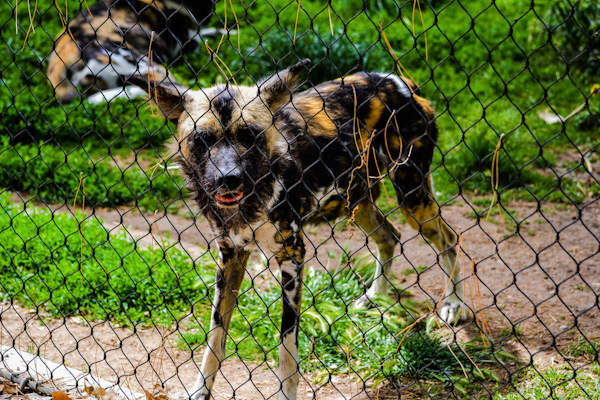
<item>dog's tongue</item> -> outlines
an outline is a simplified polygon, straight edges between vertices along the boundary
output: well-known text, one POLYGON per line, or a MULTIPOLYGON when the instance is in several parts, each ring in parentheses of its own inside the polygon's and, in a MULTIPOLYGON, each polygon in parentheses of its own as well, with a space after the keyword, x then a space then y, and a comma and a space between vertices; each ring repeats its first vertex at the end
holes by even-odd
POLYGON ((216 200, 221 203, 228 204, 234 203, 237 201, 241 200, 243 196, 243 192, 238 192, 240 193, 229 193, 215 196, 216 200))

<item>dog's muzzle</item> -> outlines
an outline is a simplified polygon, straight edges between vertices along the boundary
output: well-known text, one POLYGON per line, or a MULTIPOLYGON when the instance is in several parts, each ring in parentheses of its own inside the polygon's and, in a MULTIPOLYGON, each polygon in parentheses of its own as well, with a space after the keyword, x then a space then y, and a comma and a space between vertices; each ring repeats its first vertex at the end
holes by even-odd
POLYGON ((243 198, 244 194, 243 192, 229 192, 215 195, 215 200, 219 203, 225 205, 231 205, 235 204, 241 200, 243 198))
POLYGON ((219 182, 221 189, 218 190, 214 197, 217 202, 223 205, 232 205, 237 203, 242 200, 244 196, 243 185, 243 172, 239 169, 235 169, 220 177, 219 182))

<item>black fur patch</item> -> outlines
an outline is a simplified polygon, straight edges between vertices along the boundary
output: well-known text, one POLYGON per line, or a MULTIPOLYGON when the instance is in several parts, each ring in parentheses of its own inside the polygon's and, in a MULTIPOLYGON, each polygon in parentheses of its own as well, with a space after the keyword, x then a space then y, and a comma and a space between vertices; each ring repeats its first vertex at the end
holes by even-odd
POLYGON ((235 101, 229 89, 223 87, 223 91, 215 98, 211 102, 213 110, 219 117, 222 124, 224 128, 228 127, 231 121, 233 109, 235 105, 235 101))

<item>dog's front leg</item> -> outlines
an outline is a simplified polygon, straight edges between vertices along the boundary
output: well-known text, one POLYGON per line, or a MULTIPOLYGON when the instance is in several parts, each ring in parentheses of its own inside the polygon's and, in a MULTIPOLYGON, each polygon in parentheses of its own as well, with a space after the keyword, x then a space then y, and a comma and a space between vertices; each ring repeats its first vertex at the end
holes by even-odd
POLYGON ((230 244, 219 243, 220 254, 216 273, 215 294, 212 311, 210 330, 208 334, 208 343, 203 358, 200 373, 190 393, 193 400, 208 400, 218 371, 225 356, 227 333, 236 303, 237 295, 245 274, 245 268, 249 255, 249 251, 238 251, 230 244))
POLYGON ((285 247, 276 257, 280 265, 282 276, 282 293, 283 307, 279 351, 279 362, 277 372, 280 383, 280 389, 277 400, 296 400, 299 381, 298 333, 302 294, 302 277, 304 257, 305 252, 303 239, 300 232, 296 232, 287 237, 285 247))

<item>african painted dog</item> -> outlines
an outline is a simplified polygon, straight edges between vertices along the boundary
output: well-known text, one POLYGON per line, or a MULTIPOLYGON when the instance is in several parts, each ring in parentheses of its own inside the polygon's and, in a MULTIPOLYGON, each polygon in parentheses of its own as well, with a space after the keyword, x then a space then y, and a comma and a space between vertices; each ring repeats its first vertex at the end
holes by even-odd
MULTIPOLYGON (((189 29, 190 26, 197 27, 206 22, 213 11, 214 5, 213 0, 101 0, 79 13, 68 25, 68 30, 62 32, 57 39, 49 60, 48 77, 55 90, 55 96, 62 103, 69 103, 80 95, 76 86, 83 86, 83 96, 88 97, 100 91, 104 91, 99 99, 109 100, 122 92, 123 77, 137 73, 146 75, 150 73, 155 80, 162 80, 168 74, 163 64, 175 60, 183 51, 188 52, 196 49, 200 35, 198 29, 189 29), (152 39, 153 64, 149 65, 148 55, 152 39)), ((138 90, 135 94, 144 93, 138 90)))
MULTIPOLYGON (((311 61, 305 60, 264 80, 254 87, 219 85, 209 89, 194 91, 180 85, 164 82, 157 84, 153 96, 168 119, 177 125, 176 149, 180 156, 179 163, 195 199, 210 223, 218 245, 219 256, 210 333, 199 376, 192 390, 192 399, 208 399, 221 361, 224 357, 226 336, 249 255, 249 245, 254 242, 268 258, 275 257, 281 269, 283 300, 278 373, 281 384, 278 399, 295 399, 299 381, 298 362, 298 331, 302 289, 302 273, 305 260, 304 227, 349 216, 378 246, 376 278, 367 293, 355 302, 359 306, 366 305, 375 294, 387 294, 389 272, 400 233, 373 203, 379 194, 378 184, 385 173, 392 180, 406 220, 440 250, 449 285, 439 316, 448 323, 455 323, 464 315, 461 311, 462 291, 459 272, 454 270, 456 235, 441 218, 438 206, 432 195, 429 170, 438 133, 430 103, 416 94, 410 84, 394 75, 377 73, 361 73, 324 83, 302 92, 293 94, 298 85, 298 77, 311 61)), ((148 83, 139 77, 132 77, 129 81, 146 88, 148 83)))

